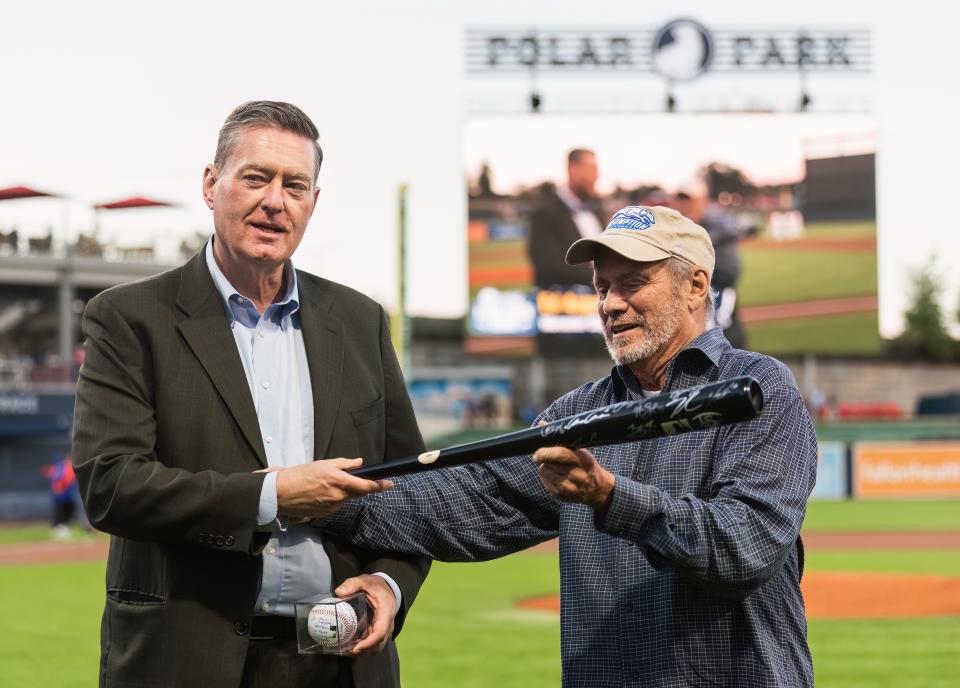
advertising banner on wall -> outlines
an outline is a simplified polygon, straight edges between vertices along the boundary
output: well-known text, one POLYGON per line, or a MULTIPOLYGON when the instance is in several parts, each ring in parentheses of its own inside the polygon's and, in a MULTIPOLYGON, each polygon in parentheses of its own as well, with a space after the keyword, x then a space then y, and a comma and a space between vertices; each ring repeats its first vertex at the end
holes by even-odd
POLYGON ((852 457, 853 495, 858 498, 960 498, 960 442, 886 442, 882 443, 860 442, 853 446, 852 457))
POLYGON ((503 431, 510 428, 513 422, 513 394, 512 371, 508 368, 497 367, 481 368, 436 368, 414 369, 408 387, 411 399, 422 434, 428 443, 443 436, 470 430, 503 431))
POLYGON ((846 445, 842 442, 819 442, 818 449, 818 463, 816 484, 809 499, 844 499, 848 493, 847 476, 846 445))

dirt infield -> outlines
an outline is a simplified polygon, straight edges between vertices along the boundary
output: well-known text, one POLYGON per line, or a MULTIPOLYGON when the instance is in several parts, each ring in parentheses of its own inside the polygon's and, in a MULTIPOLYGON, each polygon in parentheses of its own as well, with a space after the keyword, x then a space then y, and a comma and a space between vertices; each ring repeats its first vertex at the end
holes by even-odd
MULTIPOLYGON (((960 549, 960 531, 923 531, 919 532, 803 532, 803 539, 807 550, 900 550, 923 549, 960 549)), ((37 542, 0 545, 0 565, 53 563, 94 561, 106 559, 109 543, 104 537, 92 541, 74 542, 37 542)), ((558 540, 552 540, 528 549, 526 553, 556 553, 558 549, 558 540)))
MULTIPOLYGON (((889 574, 857 572, 807 571, 801 585, 809 618, 846 619, 960 615, 960 578, 926 575, 889 574)), ((960 531, 925 531, 921 532, 803 532, 803 539, 807 550, 887 550, 960 549, 960 531)), ((559 599, 556 595, 520 600, 517 607, 542 611, 559 611, 559 599)), ((527 551, 546 553, 558 551, 557 540, 552 540, 527 551)))
POLYGON ((802 532, 802 539, 807 549, 814 550, 879 550, 952 549, 960 549, 960 531, 881 532, 844 532, 802 532))
POLYGON ((36 542, 0 545, 0 565, 60 563, 91 561, 101 561, 106 559, 109 543, 105 538, 91 541, 77 542, 36 542))
MULTIPOLYGON (((806 604, 808 617, 816 619, 895 618, 926 616, 960 615, 960 578, 926 575, 809 571, 801 584, 806 604)), ((833 532, 803 533, 808 550, 924 549, 960 549, 960 531, 941 532, 905 532, 895 533, 833 532)), ((0 565, 37 564, 94 561, 103 561, 107 555, 108 540, 99 538, 92 541, 76 542, 40 542, 0 545, 0 565)), ((520 600, 517 607, 545 611, 559 611, 559 599, 556 595, 520 600)), ((554 539, 527 552, 555 553, 559 547, 554 539)))
POLYGON ((871 236, 866 237, 831 238, 823 237, 809 237, 793 240, 778 241, 771 239, 748 239, 739 243, 742 249, 804 250, 835 251, 854 252, 872 252, 876 250, 876 239, 871 236))
MULTIPOLYGON (((928 549, 960 549, 960 531, 915 531, 893 532, 840 532, 802 532, 802 539, 807 550, 905 550, 928 549)), ((525 551, 529 553, 553 553, 558 551, 558 540, 550 540, 525 551)))
MULTIPOLYGON (((850 572, 818 572, 806 573, 801 584, 808 618, 827 619, 901 618, 935 616, 960 615, 960 579, 939 576, 850 572)), ((521 600, 516 605, 524 609, 559 612, 559 596, 546 596, 521 600)))
POLYGON ((859 296, 765 305, 743 306, 741 310, 741 320, 745 323, 752 323, 786 319, 806 318, 867 312, 871 312, 877 309, 877 296, 859 296))

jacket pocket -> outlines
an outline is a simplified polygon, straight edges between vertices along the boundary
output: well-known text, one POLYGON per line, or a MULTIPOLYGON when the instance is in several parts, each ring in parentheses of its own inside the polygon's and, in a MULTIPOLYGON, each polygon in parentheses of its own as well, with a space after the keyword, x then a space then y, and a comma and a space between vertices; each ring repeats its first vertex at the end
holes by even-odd
POLYGON ((355 427, 359 427, 375 420, 385 414, 385 403, 382 396, 372 403, 355 410, 350 411, 355 427))
POLYGON ((134 605, 160 605, 164 604, 165 600, 163 596, 152 593, 136 590, 116 588, 108 588, 106 593, 108 598, 119 604, 134 605))

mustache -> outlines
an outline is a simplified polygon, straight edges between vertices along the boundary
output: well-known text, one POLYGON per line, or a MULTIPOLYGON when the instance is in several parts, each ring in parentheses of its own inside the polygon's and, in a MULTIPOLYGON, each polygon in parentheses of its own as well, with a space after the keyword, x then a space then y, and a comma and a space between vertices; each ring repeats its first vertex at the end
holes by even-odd
POLYGON ((628 325, 636 325, 645 330, 647 326, 647 321, 642 315, 633 315, 629 316, 625 315, 612 319, 614 318, 605 317, 602 324, 604 329, 607 333, 611 332, 614 327, 628 325))

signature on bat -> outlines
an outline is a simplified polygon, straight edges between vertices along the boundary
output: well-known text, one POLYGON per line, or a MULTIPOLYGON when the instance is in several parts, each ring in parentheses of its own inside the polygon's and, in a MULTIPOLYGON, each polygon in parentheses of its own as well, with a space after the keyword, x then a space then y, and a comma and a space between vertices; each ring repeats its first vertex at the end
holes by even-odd
POLYGON ((674 435, 682 432, 716 427, 722 424, 723 414, 716 412, 708 411, 689 417, 659 421, 652 419, 642 423, 635 423, 628 426, 627 431, 628 437, 632 439, 640 439, 663 435, 674 435))

